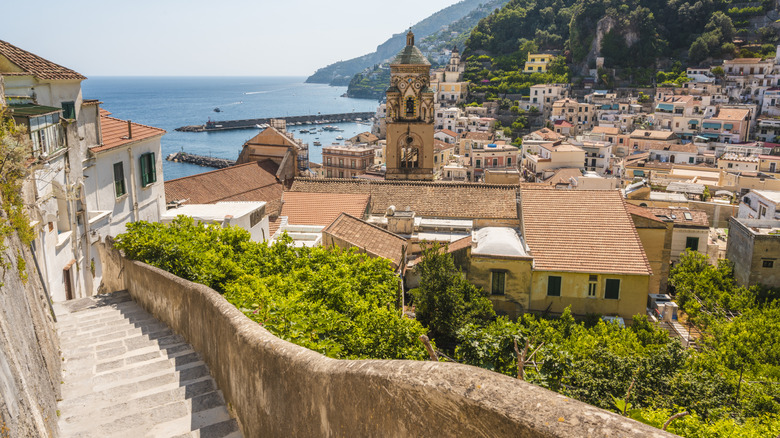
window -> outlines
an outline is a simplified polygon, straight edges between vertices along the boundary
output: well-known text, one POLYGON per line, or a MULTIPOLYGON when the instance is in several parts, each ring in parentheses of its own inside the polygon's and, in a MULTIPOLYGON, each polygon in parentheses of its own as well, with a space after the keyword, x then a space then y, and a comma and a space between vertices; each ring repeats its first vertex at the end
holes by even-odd
POLYGON ((126 194, 126 190, 125 179, 123 169, 123 162, 118 162, 113 165, 114 180, 115 190, 115 196, 118 198, 126 194))
POLYGON ((513 158, 509 157, 507 159, 507 165, 508 167, 512 165, 512 159, 513 158))
POLYGON ((547 296, 561 296, 561 276, 548 276, 547 296))
POLYGON ((689 163, 692 164, 694 163, 695 158, 693 157, 689 157, 689 163))
POLYGON ((772 268, 773 266, 773 260, 762 260, 762 267, 765 268, 772 268))
POLYGON ((607 279, 605 287, 605 294, 604 299, 619 299, 620 285, 620 279, 607 279))
POLYGON ((354 170, 355 166, 355 160, 351 160, 351 168, 353 168, 354 170))
POLYGON ((728 168, 732 168, 733 167, 733 163, 728 163, 728 168))
POLYGON ((686 249, 690 249, 694 251, 697 251, 699 246, 699 238, 697 237, 687 237, 686 240, 686 249))
POLYGON ((62 101, 61 106, 63 110, 63 118, 70 119, 75 119, 76 117, 75 107, 75 103, 71 101, 72 102, 63 102, 62 101))
POLYGON ((589 275, 588 293, 588 297, 596 297, 597 286, 597 282, 598 276, 596 275, 589 275))
POLYGON ((504 295, 505 291, 505 277, 506 273, 503 271, 492 271, 491 274, 492 279, 491 280, 492 285, 491 290, 492 295, 504 295))
POLYGON ((155 182, 156 182, 156 163, 154 153, 146 153, 140 156, 140 166, 142 187, 145 187, 155 182))
POLYGON ((497 158, 493 158, 493 167, 498 167, 498 162, 497 158))
POLYGON ((481 167, 481 160, 477 159, 476 162, 475 168, 476 167, 478 168, 481 167))

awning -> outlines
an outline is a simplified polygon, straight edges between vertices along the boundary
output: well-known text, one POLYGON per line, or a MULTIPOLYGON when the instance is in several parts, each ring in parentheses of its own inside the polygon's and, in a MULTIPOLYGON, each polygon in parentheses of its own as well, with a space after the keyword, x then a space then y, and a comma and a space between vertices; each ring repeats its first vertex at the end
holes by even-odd
POLYGON ((703 126, 705 129, 719 129, 721 128, 721 124, 720 123, 705 122, 704 121, 703 126))
POLYGON ((688 123, 692 125, 698 125, 699 121, 694 119, 691 120, 690 119, 688 123))
POLYGON ((636 177, 644 177, 645 175, 643 170, 633 170, 633 176, 636 177))
POLYGON ((733 129, 733 124, 724 124, 724 129, 729 130, 733 129))
POLYGON ((720 136, 718 134, 710 133, 702 133, 698 135, 705 137, 705 138, 709 139, 716 139, 720 136))
POLYGON ((674 109, 674 105, 670 104, 663 103, 659 103, 656 107, 656 109, 660 109, 666 111, 673 111, 674 109))

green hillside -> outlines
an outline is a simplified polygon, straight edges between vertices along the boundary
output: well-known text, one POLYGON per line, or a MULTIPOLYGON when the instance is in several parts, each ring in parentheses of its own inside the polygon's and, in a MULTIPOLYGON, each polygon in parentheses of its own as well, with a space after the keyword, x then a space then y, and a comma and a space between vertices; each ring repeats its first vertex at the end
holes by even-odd
MULTIPOLYGON (((416 45, 429 59, 434 67, 445 64, 450 60, 443 50, 457 46, 462 49, 472 30, 478 22, 508 2, 510 0, 492 0, 480 5, 462 18, 451 23, 437 32, 417 41, 416 45)), ((354 75, 350 81, 347 93, 348 97, 382 99, 389 84, 389 66, 385 61, 369 67, 354 75)))
POLYGON ((605 69, 618 69, 617 79, 640 85, 652 82, 656 66, 679 60, 688 65, 694 65, 716 59, 741 56, 766 55, 773 52, 778 39, 777 29, 772 26, 778 17, 772 1, 739 3, 722 0, 511 0, 507 5, 479 22, 466 42, 465 54, 473 61, 481 55, 480 74, 474 74, 474 63, 470 80, 477 82, 506 82, 510 88, 520 81, 527 83, 529 78, 518 78, 513 82, 504 80, 507 73, 517 70, 525 61, 527 53, 533 51, 550 51, 563 55, 575 76, 584 75, 595 66, 597 57, 605 57, 605 69))
MULTIPOLYGON (((345 61, 340 61, 319 69, 305 81, 309 83, 327 83, 333 85, 347 85, 355 74, 374 65, 381 63, 390 58, 402 49, 405 44, 406 31, 394 35, 376 48, 375 52, 345 61)), ((489 4, 499 8, 509 0, 463 0, 438 12, 412 26, 418 41, 421 41, 427 37, 441 32, 453 23, 458 21, 471 14, 483 4, 489 4)), ((479 19, 487 15, 483 13, 474 23, 479 19)), ((468 28, 462 31, 467 32, 468 28)))

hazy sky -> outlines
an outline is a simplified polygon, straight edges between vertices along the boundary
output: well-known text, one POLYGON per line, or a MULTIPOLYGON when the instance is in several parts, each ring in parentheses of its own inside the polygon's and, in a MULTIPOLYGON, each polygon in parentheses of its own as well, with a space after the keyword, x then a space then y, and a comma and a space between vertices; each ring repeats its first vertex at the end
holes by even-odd
POLYGON ((393 34, 402 32, 412 24, 459 0, 395 0, 391 1, 325 0, 185 0, 76 0, 69 2, 45 0, 15 2, 10 15, 3 18, 0 28, 0 39, 88 76, 111 75, 308 75, 324 65, 369 53, 393 34))

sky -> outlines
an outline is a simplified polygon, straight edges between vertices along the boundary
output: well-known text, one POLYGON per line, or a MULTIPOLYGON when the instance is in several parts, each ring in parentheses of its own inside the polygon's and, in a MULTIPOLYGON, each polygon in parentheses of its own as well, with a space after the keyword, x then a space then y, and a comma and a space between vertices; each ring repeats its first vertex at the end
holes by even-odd
POLYGON ((209 0, 79 0, 69 1, 38 0, 14 3, 13 16, 4 17, 0 29, 0 39, 88 76, 308 76, 318 68, 372 52, 394 33, 404 32, 409 26, 454 3, 459 0, 394 0, 390 1, 330 0, 209 0))

